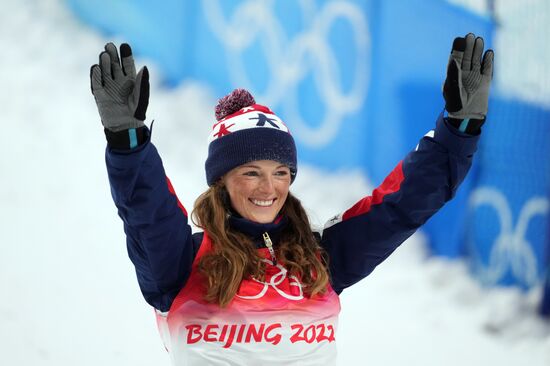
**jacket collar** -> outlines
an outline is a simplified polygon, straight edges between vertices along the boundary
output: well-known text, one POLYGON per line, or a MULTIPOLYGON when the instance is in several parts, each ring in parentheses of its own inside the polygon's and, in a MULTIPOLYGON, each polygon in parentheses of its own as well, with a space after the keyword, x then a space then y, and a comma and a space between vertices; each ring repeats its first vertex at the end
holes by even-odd
POLYGON ((229 223, 232 228, 250 237, 258 248, 266 247, 263 238, 263 234, 267 232, 275 246, 278 244, 281 232, 288 222, 287 218, 279 215, 272 223, 258 223, 244 218, 237 214, 233 213, 229 218, 229 223))

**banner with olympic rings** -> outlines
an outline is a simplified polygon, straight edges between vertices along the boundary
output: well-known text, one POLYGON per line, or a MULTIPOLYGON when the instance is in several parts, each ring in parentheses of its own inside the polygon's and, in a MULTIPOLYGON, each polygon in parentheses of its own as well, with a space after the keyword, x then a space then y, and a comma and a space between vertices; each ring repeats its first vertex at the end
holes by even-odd
MULTIPOLYGON (((250 90, 259 102, 270 106, 288 125, 298 144, 300 162, 312 164, 327 170, 360 169, 366 172, 374 185, 378 185, 399 161, 416 146, 418 139, 434 126, 436 118, 444 106, 441 89, 453 37, 471 31, 484 36, 487 44, 491 43, 492 23, 441 0, 399 0, 237 1, 205 0, 189 2, 166 0, 160 5, 154 2, 69 0, 69 5, 82 19, 108 33, 124 35, 136 52, 155 60, 161 68, 168 84, 175 85, 185 79, 199 80, 208 83, 216 96, 223 96, 236 87, 244 87, 250 90)), ((448 228, 441 230, 441 223, 458 222, 466 199, 468 181, 455 200, 425 227, 434 243, 445 243, 432 247, 435 253, 453 257, 459 254, 461 225, 455 224, 450 235, 448 228)))
POLYGON ((472 176, 474 180, 473 188, 468 196, 465 229, 465 252, 470 261, 473 272, 480 281, 486 285, 517 285, 526 289, 539 284, 543 280, 550 264, 549 230, 550 226, 550 166, 547 161, 550 154, 550 145, 546 142, 550 134, 550 110, 536 105, 495 95, 490 101, 490 109, 477 155, 472 176))
MULTIPOLYGON (((491 47, 494 23, 441 0, 409 0, 230 1, 212 0, 190 1, 168 0, 161 3, 141 1, 69 0, 68 4, 81 19, 109 34, 123 35, 137 53, 155 60, 162 70, 168 85, 175 85, 186 79, 206 82, 217 96, 225 95, 236 87, 245 87, 255 95, 258 102, 270 106, 288 125, 298 144, 300 160, 331 171, 353 168, 362 169, 376 186, 433 125, 444 104, 441 91, 452 39, 471 31, 484 37, 487 47, 491 47)), ((540 170, 534 169, 521 176, 524 182, 537 182, 518 190, 501 166, 502 158, 490 152, 498 151, 498 146, 532 162, 549 155, 547 149, 540 155, 523 139, 514 140, 505 126, 507 122, 525 126, 520 114, 535 107, 496 98, 490 104, 490 121, 484 129, 484 137, 473 169, 453 201, 426 224, 425 229, 430 238, 432 253, 453 257, 467 255, 471 260, 473 272, 485 284, 517 284, 528 288, 541 280, 544 269, 544 246, 547 240, 549 169, 540 161, 540 170)), ((541 122, 536 128, 540 136, 549 136, 550 132, 541 122)), ((537 111, 539 120, 548 119, 549 111, 537 111)), ((524 131, 518 131, 516 137, 525 135, 524 131)), ((521 159, 510 159, 521 165, 521 159)))
POLYGON ((175 85, 187 78, 207 82, 216 95, 223 96, 236 87, 248 88, 260 103, 270 106, 289 126, 299 145, 300 160, 327 169, 361 168, 367 171, 374 184, 379 183, 428 130, 434 127, 435 121, 444 104, 441 91, 452 41, 455 36, 471 31, 484 36, 487 44, 491 43, 492 25, 489 21, 440 0, 413 0, 405 2, 396 0, 240 1, 203 0, 190 2, 167 0, 159 4, 154 2, 69 0, 69 5, 82 19, 108 33, 123 34, 137 53, 154 59, 163 71, 168 85, 175 85))

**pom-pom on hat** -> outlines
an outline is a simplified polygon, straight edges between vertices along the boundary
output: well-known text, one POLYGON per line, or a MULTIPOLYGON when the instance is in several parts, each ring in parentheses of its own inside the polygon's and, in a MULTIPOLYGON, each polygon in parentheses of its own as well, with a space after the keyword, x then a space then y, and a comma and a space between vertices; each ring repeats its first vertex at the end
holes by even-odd
POLYGON ((218 101, 215 111, 216 121, 208 138, 209 146, 208 157, 205 164, 207 182, 210 187, 230 170, 243 164, 258 160, 273 160, 286 165, 291 171, 291 182, 294 181, 297 171, 297 158, 295 142, 286 125, 267 107, 256 103, 254 97, 244 89, 236 89, 232 92, 218 101))

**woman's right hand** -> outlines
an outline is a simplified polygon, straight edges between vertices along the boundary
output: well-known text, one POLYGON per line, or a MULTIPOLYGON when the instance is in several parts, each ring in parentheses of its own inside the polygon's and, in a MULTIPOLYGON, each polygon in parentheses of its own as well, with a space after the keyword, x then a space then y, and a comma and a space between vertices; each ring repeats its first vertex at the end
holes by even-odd
POLYGON ((144 125, 149 98, 149 74, 146 66, 142 67, 137 75, 131 48, 128 44, 124 43, 120 45, 120 59, 115 44, 107 43, 104 51, 99 54, 99 64, 91 65, 90 74, 92 95, 94 95, 103 126, 111 132, 116 132, 131 129, 136 129, 144 125))

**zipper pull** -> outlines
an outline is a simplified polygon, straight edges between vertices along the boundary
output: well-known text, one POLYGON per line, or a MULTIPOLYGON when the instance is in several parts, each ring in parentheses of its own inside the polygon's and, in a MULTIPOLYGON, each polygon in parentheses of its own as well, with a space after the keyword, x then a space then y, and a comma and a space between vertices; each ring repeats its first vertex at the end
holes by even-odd
POLYGON ((264 242, 270 253, 272 261, 274 265, 277 265, 277 261, 273 247, 273 244, 267 232, 266 231, 263 235, 263 238, 264 242))

